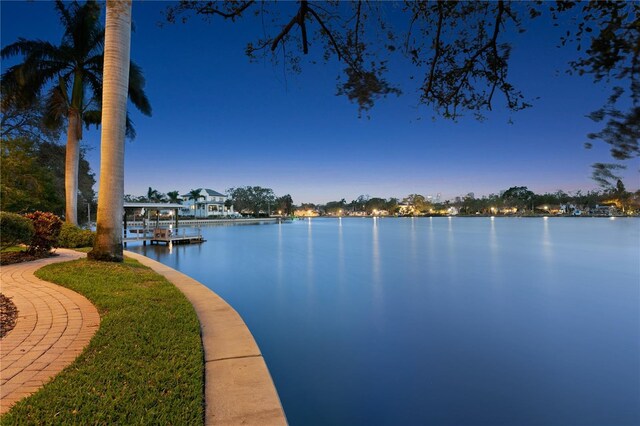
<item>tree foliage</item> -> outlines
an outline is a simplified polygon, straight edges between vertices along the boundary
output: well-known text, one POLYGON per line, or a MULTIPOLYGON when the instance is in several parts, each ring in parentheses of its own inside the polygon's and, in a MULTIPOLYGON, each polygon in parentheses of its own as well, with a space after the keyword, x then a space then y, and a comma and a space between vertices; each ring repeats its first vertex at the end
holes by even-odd
POLYGON ((60 198, 54 181, 55 177, 51 170, 41 164, 38 160, 38 147, 28 140, 24 139, 1 139, 1 144, 0 193, 0 208, 4 211, 21 213, 39 210, 62 212, 64 208, 63 198, 60 198))
POLYGON ((228 195, 233 202, 234 209, 241 213, 248 213, 256 216, 267 213, 271 208, 275 207, 276 198, 272 189, 258 186, 247 186, 245 187, 230 188, 226 191, 228 195))
POLYGON ((496 93, 500 92, 504 95, 507 108, 517 110, 528 107, 523 96, 508 80, 508 61, 511 47, 502 34, 508 26, 521 27, 517 9, 507 2, 406 2, 402 10, 410 22, 409 31, 402 35, 385 19, 388 10, 382 2, 355 1, 351 2, 314 2, 299 0, 295 9, 281 7, 253 1, 182 1, 176 6, 168 7, 166 15, 169 22, 186 21, 191 13, 207 18, 214 17, 235 20, 251 12, 261 16, 266 24, 263 38, 248 42, 246 52, 253 59, 265 54, 276 60, 280 57, 293 72, 301 71, 300 53, 308 54, 311 46, 321 46, 323 59, 328 60, 333 57, 345 64, 336 91, 358 105, 360 111, 371 109, 376 101, 391 94, 400 95, 401 90, 387 79, 389 57, 396 52, 405 54, 417 69, 426 75, 419 89, 419 102, 434 107, 439 114, 454 119, 467 110, 479 115, 485 110, 490 110, 496 93), (282 17, 280 12, 289 10, 290 14, 282 17))
MULTIPOLYGON (((60 214, 64 213, 64 196, 65 192, 64 179, 65 147, 51 143, 34 144, 32 141, 24 139, 1 139, 1 148, 2 166, 0 170, 1 179, 0 184, 1 191, 0 204, 2 210, 17 212, 28 212, 38 210, 55 212, 60 214)), ((93 189, 95 178, 85 157, 84 151, 81 151, 81 157, 79 165, 79 196, 78 211, 85 211, 87 203, 95 203, 95 193, 93 189)))
POLYGON ((18 214, 0 211, 0 249, 4 249, 21 244, 28 244, 33 236, 34 232, 34 228, 32 222, 27 218, 18 214))
POLYGON ((504 192, 501 197, 504 201, 507 206, 512 207, 525 208, 531 205, 531 201, 532 202, 535 195, 534 192, 530 191, 526 186, 515 186, 511 187, 504 192))
POLYGON ((162 203, 167 201, 167 197, 166 195, 151 187, 149 187, 147 192, 146 199, 147 202, 156 203, 162 203))
POLYGON ((300 55, 320 46, 323 59, 335 58, 345 64, 336 91, 358 105, 360 111, 370 109, 376 101, 390 94, 400 94, 399 88, 387 78, 390 57, 399 55, 410 60, 417 72, 409 77, 418 82, 418 102, 433 109, 436 114, 454 119, 467 112, 479 118, 492 109, 499 94, 507 110, 516 111, 532 106, 524 94, 510 82, 509 65, 514 35, 526 31, 528 24, 546 11, 551 13, 549 24, 566 27, 566 35, 559 40, 560 45, 575 52, 574 59, 568 62, 568 71, 593 77, 595 83, 612 80, 616 84, 602 108, 590 114, 591 119, 604 124, 601 130, 587 135, 591 140, 601 140, 610 145, 612 156, 620 161, 640 156, 640 56, 640 2, 598 1, 517 2, 502 0, 491 2, 451 1, 405 1, 403 6, 357 0, 352 2, 298 0, 295 7, 251 0, 217 1, 183 1, 167 8, 166 16, 169 22, 186 21, 193 14, 209 19, 214 17, 233 20, 252 14, 260 17, 263 24, 263 37, 248 42, 246 51, 251 59, 265 54, 276 61, 283 60, 293 72, 301 69, 300 55), (390 14, 402 14, 404 28, 392 28, 390 14))
POLYGON ((610 145, 611 154, 615 159, 624 160, 640 156, 640 145, 638 141, 640 134, 640 3, 619 1, 595 1, 582 3, 572 2, 558 2, 556 12, 562 12, 575 8, 579 9, 576 27, 567 31, 567 36, 562 39, 562 44, 577 44, 581 56, 570 62, 571 69, 581 75, 591 75, 595 83, 606 82, 613 83, 612 93, 603 107, 591 113, 590 118, 605 125, 601 130, 588 135, 590 139, 601 140, 610 145))
MULTIPOLYGON (((61 41, 57 45, 46 41, 21 38, 3 48, 0 52, 2 59, 18 56, 24 61, 11 66, 2 74, 0 85, 3 95, 3 107, 8 103, 21 110, 44 104, 42 119, 44 126, 57 131, 67 124, 66 189, 66 220, 76 225, 78 204, 77 195, 78 190, 79 142, 83 137, 83 125, 100 124, 101 118, 103 83, 102 79, 104 59, 103 47, 104 33, 100 18, 101 7, 96 1, 90 0, 81 5, 76 1, 66 3, 60 0, 56 0, 54 7, 58 15, 64 31, 61 41), (44 103, 39 99, 44 95, 44 103)), ((144 91, 145 81, 140 68, 131 61, 129 68, 128 96, 132 103, 145 115, 151 115, 151 107, 144 91)), ((127 114, 127 135, 132 138, 136 135, 127 114)))
POLYGON ((2 111, 0 115, 0 138, 3 140, 14 139, 22 139, 29 140, 36 144, 45 142, 54 143, 60 141, 60 129, 51 129, 45 125, 43 112, 45 108, 41 99, 37 100, 30 107, 20 107, 17 103, 10 101, 9 97, 3 95, 2 102, 2 111))
MULTIPOLYGON (((23 62, 10 67, 3 73, 1 81, 2 91, 6 102, 19 107, 29 107, 39 102, 41 94, 46 90, 43 123, 49 128, 59 131, 64 125, 70 113, 74 111, 80 115, 78 134, 82 140, 82 125, 99 124, 101 119, 102 81, 104 30, 100 22, 100 5, 95 1, 90 0, 81 5, 76 1, 67 3, 58 0, 53 4, 65 31, 59 45, 40 40, 29 40, 22 38, 4 47, 1 52, 2 59, 22 55, 23 62)), ((151 105, 144 91, 145 79, 139 66, 132 62, 130 68, 129 99, 145 115, 151 115, 151 105)), ((131 120, 127 117, 127 135, 132 138, 136 136, 131 120)))
POLYGON ((193 189, 189 191, 188 195, 188 199, 193 200, 196 204, 198 200, 204 198, 201 194, 201 190, 197 189, 193 189))
MULTIPOLYGON (((36 102, 35 106, 30 108, 18 108, 14 105, 3 103, 2 120, 1 151, 2 161, 0 186, 1 190, 0 205, 3 210, 23 213, 37 210, 48 211, 64 214, 65 185, 64 181, 65 159, 65 147, 57 144, 59 132, 50 130, 43 125, 43 111, 40 102, 36 102)), ((79 197, 78 212, 85 210, 87 203, 95 203, 95 193, 93 189, 95 178, 85 157, 85 149, 80 149, 79 157, 78 190, 79 197)))
POLYGON ((592 165, 592 179, 596 181, 602 188, 609 189, 614 187, 616 181, 621 178, 615 174, 614 170, 620 170, 626 168, 622 165, 613 163, 596 163, 592 165))
POLYGON ((331 201, 326 203, 324 207, 325 212, 329 214, 336 215, 341 214, 346 212, 347 208, 347 204, 345 199, 344 198, 339 201, 331 201))
POLYGON ((401 201, 406 204, 410 206, 417 212, 423 212, 429 209, 431 205, 423 195, 419 194, 410 194, 401 201))
POLYGON ((181 204, 182 202, 181 198, 180 197, 179 191, 175 190, 173 191, 171 191, 167 192, 166 196, 168 200, 170 203, 174 203, 181 204))
POLYGON ((279 197, 275 200, 275 208, 283 214, 286 215, 293 215, 293 200, 290 194, 286 194, 286 195, 279 197))

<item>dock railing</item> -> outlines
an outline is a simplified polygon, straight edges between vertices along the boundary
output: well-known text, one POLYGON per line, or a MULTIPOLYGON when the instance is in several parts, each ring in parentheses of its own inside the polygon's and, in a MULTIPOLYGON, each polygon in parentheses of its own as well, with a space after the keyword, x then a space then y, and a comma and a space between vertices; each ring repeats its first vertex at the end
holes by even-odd
POLYGON ((141 241, 153 239, 170 239, 173 237, 191 238, 202 237, 201 227, 195 227, 196 232, 195 234, 191 233, 187 234, 187 228, 193 229, 194 227, 186 227, 178 228, 147 226, 148 227, 136 228, 129 228, 124 230, 124 241, 133 241, 137 240, 141 241))

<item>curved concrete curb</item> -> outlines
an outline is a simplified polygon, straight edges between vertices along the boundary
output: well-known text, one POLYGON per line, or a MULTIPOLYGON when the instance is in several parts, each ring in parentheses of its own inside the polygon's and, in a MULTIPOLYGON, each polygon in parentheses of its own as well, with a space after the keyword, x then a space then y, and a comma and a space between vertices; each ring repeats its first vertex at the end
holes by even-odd
POLYGON ((131 257, 165 277, 177 287, 193 305, 200 321, 205 360, 205 425, 287 425, 286 418, 275 387, 260 351, 248 328, 238 313, 218 295, 197 281, 167 266, 136 253, 125 251, 126 256, 131 257))
POLYGON ((1 292, 12 299, 18 310, 18 316, 15 328, 1 340, 0 355, 0 414, 4 414, 19 400, 37 391, 47 382, 75 360, 78 355, 82 352, 98 329, 100 321, 100 317, 94 305, 83 296, 69 289, 36 278, 33 273, 45 265, 78 259, 86 255, 74 251, 58 249, 59 256, 35 261, 3 266, 0 274, 1 292))

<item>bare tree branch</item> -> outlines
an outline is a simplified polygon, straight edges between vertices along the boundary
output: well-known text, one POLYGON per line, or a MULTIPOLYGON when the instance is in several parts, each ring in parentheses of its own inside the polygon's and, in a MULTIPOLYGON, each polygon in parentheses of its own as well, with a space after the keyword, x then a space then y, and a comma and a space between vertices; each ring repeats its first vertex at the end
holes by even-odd
POLYGON ((438 20, 436 37, 434 42, 435 46, 435 51, 430 70, 429 75, 427 86, 425 90, 425 94, 428 95, 431 91, 433 83, 435 70, 440 54, 441 47, 440 44, 440 39, 443 21, 444 15, 442 4, 443 3, 437 2, 438 12, 438 20))

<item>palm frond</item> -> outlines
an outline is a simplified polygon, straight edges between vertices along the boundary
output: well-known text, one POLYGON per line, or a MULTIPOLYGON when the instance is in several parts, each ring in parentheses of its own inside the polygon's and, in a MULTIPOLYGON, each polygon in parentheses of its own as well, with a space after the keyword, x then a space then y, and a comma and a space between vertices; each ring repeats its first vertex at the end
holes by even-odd
POLYGON ((103 89, 101 74, 96 74, 92 72, 87 70, 84 75, 85 80, 89 87, 89 91, 91 95, 90 103, 94 103, 100 107, 102 103, 102 87, 103 89))
POLYGON ((1 82, 2 91, 4 96, 8 95, 24 106, 34 102, 44 85, 56 78, 67 66, 66 55, 64 51, 48 42, 37 40, 32 41, 21 38, 16 42, 11 44, 1 50, 0 57, 5 58, 22 54, 25 58, 22 63, 11 67, 2 75, 1 82))
POLYGON ((65 118, 67 117, 69 105, 67 94, 67 83, 62 78, 58 85, 53 87, 49 92, 46 98, 45 105, 44 123, 47 128, 58 130, 64 125, 65 118))
POLYGON ((8 97, 14 100, 17 105, 27 106, 34 103, 37 99, 44 85, 58 76, 56 68, 47 68, 41 69, 35 66, 28 66, 31 64, 19 64, 8 69, 1 77, 0 86, 2 91, 3 97, 8 97))
POLYGON ((131 120, 129 113, 127 113, 126 120, 126 131, 125 133, 126 137, 132 140, 136 138, 136 133, 133 120, 131 120))
MULTIPOLYGON (((0 50, 0 57, 5 58, 20 55, 24 58, 22 63, 6 69, 1 78, 0 85, 2 92, 2 105, 14 103, 26 106, 34 104, 45 87, 51 87, 45 96, 49 126, 59 126, 65 120, 64 109, 69 107, 71 81, 79 75, 82 79, 82 119, 86 125, 99 124, 101 120, 102 95, 103 85, 102 79, 104 60, 103 52, 104 44, 104 27, 100 21, 101 7, 97 1, 89 0, 84 3, 56 0, 54 6, 64 30, 62 41, 58 46, 42 40, 28 40, 21 38, 0 50)), ((130 66, 129 97, 133 105, 145 115, 151 116, 152 108, 144 90, 145 79, 140 67, 132 62, 130 66)), ((126 134, 128 138, 135 138, 136 133, 131 119, 127 114, 127 125, 126 134)), ((76 85, 75 99, 78 99, 79 89, 76 85)))
POLYGON ((28 56, 45 60, 57 57, 58 47, 48 42, 40 40, 27 40, 23 38, 19 38, 16 42, 10 44, 1 49, 0 56, 4 59, 17 55, 28 56))
POLYGON ((72 46, 80 59, 88 56, 94 51, 102 45, 96 46, 96 35, 102 32, 102 26, 100 20, 100 6, 94 1, 88 1, 84 4, 80 5, 76 2, 71 3, 68 9, 71 19, 67 22, 63 22, 65 30, 63 38, 63 44, 72 46))
POLYGON ((60 0, 56 0, 55 2, 55 6, 54 6, 57 12, 64 27, 68 27, 71 26, 72 20, 72 15, 68 9, 65 6, 64 2, 60 0))
POLYGON ((144 115, 151 116, 152 112, 152 108, 144 90, 146 82, 141 68, 131 60, 130 64, 129 79, 129 86, 128 91, 129 97, 134 106, 144 114, 144 115))
POLYGON ((89 110, 83 112, 82 117, 84 123, 87 129, 89 129, 90 125, 96 125, 96 129, 101 123, 102 114, 101 110, 89 110))

